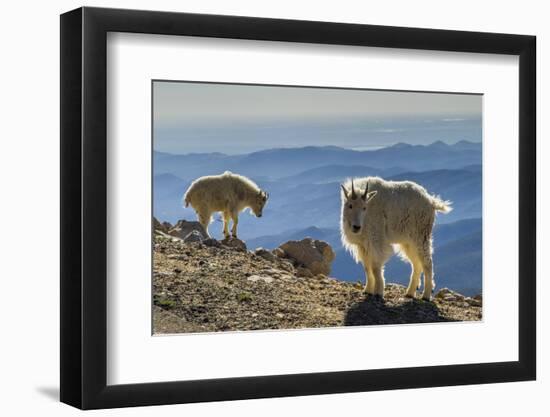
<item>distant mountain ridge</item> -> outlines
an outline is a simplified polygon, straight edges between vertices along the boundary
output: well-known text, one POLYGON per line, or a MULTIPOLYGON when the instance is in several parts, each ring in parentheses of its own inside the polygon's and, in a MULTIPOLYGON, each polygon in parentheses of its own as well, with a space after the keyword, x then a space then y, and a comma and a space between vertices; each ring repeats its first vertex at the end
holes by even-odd
POLYGON ((380 169, 391 167, 401 167, 405 170, 426 170, 459 168, 466 165, 481 164, 481 144, 464 141, 451 145, 436 141, 430 145, 417 145, 399 144, 375 150, 358 151, 334 146, 290 148, 277 148, 238 155, 227 155, 219 153, 193 154, 178 155, 154 152, 154 174, 171 173, 183 179, 193 179, 202 175, 219 173, 230 170, 249 176, 260 174, 276 179, 298 174, 307 170, 329 165, 343 165, 347 166, 360 165, 380 169))

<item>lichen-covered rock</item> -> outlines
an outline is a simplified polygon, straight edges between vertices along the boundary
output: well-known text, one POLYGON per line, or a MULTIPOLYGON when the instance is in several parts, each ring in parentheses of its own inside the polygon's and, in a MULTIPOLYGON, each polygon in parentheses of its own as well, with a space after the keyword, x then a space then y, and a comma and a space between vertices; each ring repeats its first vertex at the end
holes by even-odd
POLYGON ((201 240, 207 239, 208 236, 202 225, 199 222, 195 221, 179 220, 167 233, 172 236, 177 237, 181 239, 185 239, 191 232, 196 231, 201 238, 201 240))
POLYGON ((335 253, 329 244, 323 241, 310 238, 306 238, 299 241, 289 241, 283 244, 279 248, 284 252, 286 257, 293 259, 297 263, 303 266, 311 271, 313 275, 322 274, 330 276, 331 264, 335 257, 335 253))

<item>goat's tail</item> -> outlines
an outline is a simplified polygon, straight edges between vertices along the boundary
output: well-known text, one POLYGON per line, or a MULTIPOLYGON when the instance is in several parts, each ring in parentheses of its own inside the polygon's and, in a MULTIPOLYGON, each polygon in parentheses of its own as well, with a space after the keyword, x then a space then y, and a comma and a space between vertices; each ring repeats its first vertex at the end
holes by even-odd
POLYGON ((436 211, 444 213, 448 213, 452 211, 452 206, 451 208, 452 202, 448 200, 443 200, 437 196, 433 196, 431 197, 432 203, 432 205, 436 211))

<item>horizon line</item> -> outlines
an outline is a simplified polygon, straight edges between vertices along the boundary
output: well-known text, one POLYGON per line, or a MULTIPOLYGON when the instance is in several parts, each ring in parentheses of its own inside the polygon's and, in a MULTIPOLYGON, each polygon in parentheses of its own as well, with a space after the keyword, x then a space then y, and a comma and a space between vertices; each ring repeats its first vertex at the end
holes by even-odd
POLYGON ((452 143, 445 142, 442 140, 437 140, 428 144, 413 144, 401 141, 386 145, 367 145, 355 147, 346 147, 335 145, 318 145, 295 146, 285 146, 270 148, 264 148, 242 153, 229 153, 213 151, 214 152, 200 152, 178 153, 169 152, 156 149, 153 146, 153 152, 176 156, 202 155, 215 154, 230 156, 248 155, 254 153, 263 152, 273 150, 294 150, 310 148, 316 148, 320 149, 333 148, 358 152, 370 152, 393 147, 400 145, 406 145, 412 147, 429 147, 438 144, 442 144, 449 147, 455 146, 460 143, 475 144, 482 144, 482 141, 477 141, 462 139, 452 143), (368 148, 363 150, 357 149, 358 148, 368 148))

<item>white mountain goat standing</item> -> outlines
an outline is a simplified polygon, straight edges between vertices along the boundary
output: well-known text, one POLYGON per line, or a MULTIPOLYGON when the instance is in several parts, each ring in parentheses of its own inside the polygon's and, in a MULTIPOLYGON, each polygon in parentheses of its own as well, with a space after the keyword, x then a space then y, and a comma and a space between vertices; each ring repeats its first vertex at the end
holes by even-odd
POLYGON ((185 208, 191 205, 198 215, 198 220, 207 232, 212 214, 216 212, 221 212, 224 220, 223 231, 225 238, 229 237, 228 225, 231 218, 233 222, 231 233, 236 239, 239 213, 246 208, 250 208, 257 217, 262 217, 262 212, 268 198, 268 194, 260 189, 253 181, 243 176, 226 171, 225 174, 200 177, 194 181, 187 190, 184 197, 185 208))
POLYGON ((366 276, 366 284, 365 291, 369 294, 384 297, 384 266, 393 253, 392 245, 397 245, 402 259, 411 263, 412 271, 406 293, 407 297, 415 297, 417 289, 420 285, 420 274, 424 272, 424 288, 422 298, 429 301, 434 287, 432 257, 432 230, 436 212, 446 213, 452 210, 450 202, 431 195, 421 185, 408 181, 386 181, 377 177, 368 177, 346 182, 342 187, 341 199, 342 203, 341 216, 341 236, 343 245, 352 255, 356 261, 363 264, 366 276))

